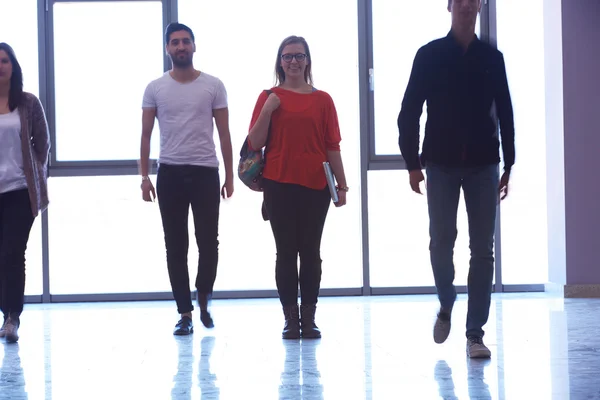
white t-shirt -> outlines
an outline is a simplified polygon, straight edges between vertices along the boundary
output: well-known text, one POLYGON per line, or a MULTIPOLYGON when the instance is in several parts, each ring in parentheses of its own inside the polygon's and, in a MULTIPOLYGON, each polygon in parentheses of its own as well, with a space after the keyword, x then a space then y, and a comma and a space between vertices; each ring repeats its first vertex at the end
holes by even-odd
POLYGON ((0 115, 0 193, 4 193, 12 191, 26 188, 27 184, 24 169, 21 139, 21 123, 18 109, 6 114, 0 115))
POLYGON ((160 146, 159 163, 178 165, 192 165, 214 167, 219 166, 214 139, 213 110, 228 107, 226 90, 221 80, 203 72, 196 80, 186 83, 180 83, 171 77, 170 73, 166 72, 163 76, 151 82, 146 88, 143 99, 143 108, 156 108, 160 132, 160 146))

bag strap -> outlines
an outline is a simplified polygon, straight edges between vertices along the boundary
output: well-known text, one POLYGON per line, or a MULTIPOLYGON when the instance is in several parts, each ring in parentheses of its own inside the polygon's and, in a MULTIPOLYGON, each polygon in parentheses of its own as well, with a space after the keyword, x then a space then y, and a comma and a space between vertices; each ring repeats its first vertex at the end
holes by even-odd
MULTIPOLYGON (((267 152, 267 149, 271 134, 271 120, 270 120, 268 129, 267 136, 265 143, 265 147, 264 154, 268 153, 267 152)), ((272 94, 272 90, 268 89, 264 91, 267 93, 267 98, 272 94)))

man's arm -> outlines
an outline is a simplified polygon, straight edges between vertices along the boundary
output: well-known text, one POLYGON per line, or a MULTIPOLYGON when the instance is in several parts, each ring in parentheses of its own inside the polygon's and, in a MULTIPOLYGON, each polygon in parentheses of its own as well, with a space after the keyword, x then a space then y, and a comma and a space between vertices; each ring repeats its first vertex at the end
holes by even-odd
POLYGON ((149 107, 147 108, 143 108, 142 119, 142 133, 141 138, 140 159, 140 163, 139 167, 141 176, 144 177, 149 175, 149 165, 150 149, 151 137, 155 121, 156 113, 156 108, 149 107))
POLYGON ((423 48, 416 53, 411 74, 404 96, 400 113, 397 120, 399 132, 399 143, 400 151, 406 163, 408 171, 421 170, 421 164, 419 159, 420 129, 420 119, 426 97, 426 62, 423 48))
POLYGON ((231 137, 229 127, 228 108, 213 109, 213 113, 220 140, 221 149, 226 173, 226 181, 233 182, 233 161, 231 137))
POLYGON ((496 106, 498 115, 504 163, 504 170, 509 172, 515 161, 515 132, 513 108, 508 83, 506 69, 504 59, 500 54, 499 68, 498 87, 496 98, 496 106))

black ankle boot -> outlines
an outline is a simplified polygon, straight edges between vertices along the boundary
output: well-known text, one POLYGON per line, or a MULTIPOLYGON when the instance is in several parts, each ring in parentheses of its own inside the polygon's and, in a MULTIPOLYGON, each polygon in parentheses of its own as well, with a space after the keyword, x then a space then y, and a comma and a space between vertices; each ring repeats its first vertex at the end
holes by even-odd
POLYGON ((283 310, 285 319, 285 325, 282 334, 283 339, 300 339, 300 325, 299 308, 297 304, 295 305, 287 306, 283 306, 283 310))
POLYGON ((301 316, 301 320, 302 338, 321 338, 321 333, 315 322, 316 305, 306 305, 302 304, 300 308, 301 316))

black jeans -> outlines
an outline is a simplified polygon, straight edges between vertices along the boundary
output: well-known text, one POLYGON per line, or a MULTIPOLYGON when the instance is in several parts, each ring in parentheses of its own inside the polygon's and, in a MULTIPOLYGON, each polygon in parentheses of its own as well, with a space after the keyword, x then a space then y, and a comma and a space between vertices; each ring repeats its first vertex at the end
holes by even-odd
POLYGON ((35 218, 32 213, 28 190, 23 189, 0 194, 0 307, 6 320, 9 313, 19 316, 23 312, 25 284, 25 255, 31 229, 35 218))
POLYGON ((311 305, 317 303, 320 287, 322 271, 322 261, 320 255, 321 239, 326 218, 331 201, 330 193, 327 187, 322 190, 314 190, 300 185, 281 183, 265 179, 264 188, 265 205, 268 213, 276 244, 276 282, 281 304, 285 306, 297 304, 298 300, 298 285, 300 285, 301 304, 311 305), (300 271, 298 274, 298 255, 300 259, 300 271))
POLYGON ((219 172, 217 168, 186 165, 169 165, 161 164, 158 171, 157 182, 157 194, 162 220, 166 249, 168 272, 174 297, 180 314, 190 312, 194 309, 191 298, 188 268, 188 256, 189 242, 188 221, 190 205, 192 210, 195 229, 195 235, 199 253, 198 269, 195 286, 199 294, 212 294, 214 283, 216 278, 218 259, 218 228, 220 197, 220 185, 219 172))

